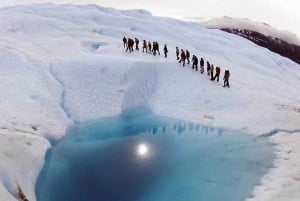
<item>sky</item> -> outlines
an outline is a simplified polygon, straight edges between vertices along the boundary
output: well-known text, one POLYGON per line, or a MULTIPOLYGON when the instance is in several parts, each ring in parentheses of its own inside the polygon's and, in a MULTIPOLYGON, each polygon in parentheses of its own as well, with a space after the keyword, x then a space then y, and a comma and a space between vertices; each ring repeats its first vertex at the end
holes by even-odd
POLYGON ((111 7, 121 9, 136 9, 136 8, 149 10, 153 15, 166 16, 184 19, 185 18, 194 18, 194 17, 207 19, 224 16, 248 18, 254 21, 267 23, 281 30, 286 30, 295 33, 300 39, 300 11, 299 13, 300 4, 300 0, 51 0, 53 1, 45 0, 0 0, 0 7, 11 6, 19 4, 42 3, 58 3, 63 4, 63 3, 86 4, 96 4, 107 7, 111 7))

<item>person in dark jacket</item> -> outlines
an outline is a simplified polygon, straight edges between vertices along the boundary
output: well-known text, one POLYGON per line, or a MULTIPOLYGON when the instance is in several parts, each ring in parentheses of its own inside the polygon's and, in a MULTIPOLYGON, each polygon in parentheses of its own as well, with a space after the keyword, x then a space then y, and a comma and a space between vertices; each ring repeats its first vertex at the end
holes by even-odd
POLYGON ((215 65, 211 64, 211 71, 210 69, 211 80, 213 80, 214 74, 214 66, 215 65))
POLYGON ((202 75, 204 72, 204 60, 205 59, 201 58, 200 63, 200 71, 202 75))
POLYGON ((126 48, 127 42, 127 40, 125 36, 123 38, 123 42, 124 48, 126 48))
POLYGON ((217 77, 217 82, 219 82, 219 78, 221 70, 220 67, 217 66, 216 69, 216 73, 213 79, 214 81, 217 77))
POLYGON ((152 52, 155 57, 156 54, 156 43, 157 42, 153 41, 152 46, 152 52))
POLYGON ((224 79, 223 77, 224 83, 223 87, 227 87, 226 86, 229 88, 230 87, 229 84, 229 80, 230 74, 229 70, 225 70, 224 79))
POLYGON ((207 75, 210 75, 211 67, 209 61, 207 61, 207 75))
POLYGON ((142 47, 144 53, 144 49, 145 50, 147 54, 147 44, 146 40, 143 40, 143 49, 142 47))
POLYGON ((164 46, 164 54, 167 59, 167 57, 168 49, 166 43, 164 46))
POLYGON ((192 60, 193 66, 192 64, 192 69, 196 69, 194 70, 198 71, 198 58, 194 55, 192 56, 192 60))
POLYGON ((135 37, 136 50, 140 51, 139 50, 139 46, 138 48, 139 42, 139 40, 135 37))
POLYGON ((187 49, 186 52, 187 65, 188 64, 190 63, 190 53, 187 49))
POLYGON ((152 50, 151 42, 149 40, 148 42, 148 53, 151 54, 152 50))
POLYGON ((158 42, 156 41, 154 41, 152 46, 152 50, 154 57, 156 54, 160 55, 159 46, 158 42))
POLYGON ((181 61, 180 59, 179 63, 183 62, 183 68, 185 65, 186 56, 185 53, 183 49, 181 49, 181 61))
POLYGON ((176 47, 176 55, 178 61, 179 59, 179 49, 180 48, 176 47))
POLYGON ((156 50, 158 53, 158 55, 160 55, 159 46, 159 44, 156 40, 156 50))
POLYGON ((129 49, 129 53, 131 53, 133 51, 134 41, 133 39, 129 38, 128 38, 127 42, 127 46, 126 53, 129 49))

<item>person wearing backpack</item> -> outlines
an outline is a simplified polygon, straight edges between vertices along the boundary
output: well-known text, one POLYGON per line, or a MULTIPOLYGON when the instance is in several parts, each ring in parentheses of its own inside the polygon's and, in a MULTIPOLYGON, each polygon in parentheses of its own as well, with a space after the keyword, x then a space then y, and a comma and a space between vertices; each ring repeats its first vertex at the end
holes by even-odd
POLYGON ((128 38, 127 42, 127 46, 126 53, 129 49, 129 53, 133 52, 134 40, 130 38, 128 38))
POLYGON ((210 75, 211 67, 209 61, 207 61, 207 75, 209 76, 210 75))
POLYGON ((140 51, 139 50, 139 46, 138 48, 139 42, 139 40, 135 37, 136 50, 140 51))
POLYGON ((217 66, 216 69, 216 73, 213 79, 214 81, 217 77, 217 82, 219 82, 219 78, 221 70, 220 67, 217 66))
POLYGON ((187 49, 186 52, 187 65, 188 64, 190 63, 190 53, 187 49))
POLYGON ((201 58, 200 63, 200 71, 202 75, 204 72, 204 60, 205 59, 201 58))
POLYGON ((223 87, 227 87, 226 86, 229 88, 230 87, 229 84, 229 80, 230 74, 229 70, 225 70, 224 76, 223 81, 224 79, 224 83, 223 87))
POLYGON ((158 54, 159 55, 160 55, 159 44, 156 40, 156 50, 158 54))
POLYGON ((180 59, 179 63, 183 62, 183 68, 185 65, 186 56, 185 53, 183 49, 181 49, 181 61, 180 59))
POLYGON ((157 42, 153 41, 152 46, 152 52, 155 57, 156 54, 156 43, 157 42))
POLYGON ((211 76, 211 80, 213 80, 214 74, 214 66, 215 65, 211 64, 210 74, 211 76))
POLYGON ((193 66, 192 64, 192 69, 196 69, 197 72, 198 70, 198 58, 194 55, 192 56, 192 60, 193 66))

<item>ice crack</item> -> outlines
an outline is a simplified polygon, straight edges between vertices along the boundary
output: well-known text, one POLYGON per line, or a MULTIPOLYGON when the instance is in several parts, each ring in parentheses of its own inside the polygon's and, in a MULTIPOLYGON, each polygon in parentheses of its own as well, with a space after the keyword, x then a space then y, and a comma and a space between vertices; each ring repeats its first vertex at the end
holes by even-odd
POLYGON ((291 134, 295 133, 299 133, 300 131, 300 129, 293 129, 295 130, 289 129, 282 129, 276 128, 270 131, 270 132, 259 135, 262 137, 270 137, 277 134, 278 133, 282 132, 291 134))
POLYGON ((58 82, 61 87, 62 90, 60 100, 60 105, 62 109, 68 118, 75 123, 77 122, 73 119, 73 118, 69 110, 67 109, 65 100, 66 94, 65 86, 63 82, 64 81, 61 81, 54 71, 53 68, 53 64, 50 64, 49 71, 53 78, 58 82))

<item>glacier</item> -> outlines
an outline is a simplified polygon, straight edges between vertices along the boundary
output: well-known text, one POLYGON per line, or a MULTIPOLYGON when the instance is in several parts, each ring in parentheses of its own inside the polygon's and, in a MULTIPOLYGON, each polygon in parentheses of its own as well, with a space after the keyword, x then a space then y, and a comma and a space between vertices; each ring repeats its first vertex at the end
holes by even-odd
POLYGON ((50 141, 62 138, 66 133, 68 127, 77 123, 109 116, 113 116, 133 107, 141 107, 148 108, 156 114, 203 124, 208 126, 234 130, 253 135, 269 134, 269 139, 274 145, 276 157, 273 167, 262 179, 248 200, 255 201, 281 200, 294 201, 299 200, 300 166, 299 168, 300 120, 300 65, 256 45, 242 38, 216 30, 209 30, 196 23, 182 21, 169 18, 152 16, 149 12, 141 10, 119 10, 92 5, 85 6, 41 4, 13 7, 0 9, 0 81, 0 103, 1 107, 0 130, 0 201, 15 201, 17 185, 21 186, 29 201, 35 201, 35 183, 42 167, 47 149, 51 147, 50 141), (212 82, 205 76, 188 68, 182 68, 175 59, 175 46, 187 49, 193 54, 201 57, 222 68, 222 73, 226 68, 231 70, 231 89, 224 89, 220 83, 212 82), (122 36, 149 40, 167 44, 169 48, 169 58, 156 57, 136 51, 131 54, 126 53, 122 45, 122 36))

